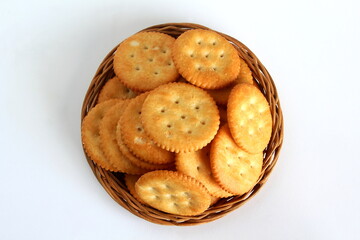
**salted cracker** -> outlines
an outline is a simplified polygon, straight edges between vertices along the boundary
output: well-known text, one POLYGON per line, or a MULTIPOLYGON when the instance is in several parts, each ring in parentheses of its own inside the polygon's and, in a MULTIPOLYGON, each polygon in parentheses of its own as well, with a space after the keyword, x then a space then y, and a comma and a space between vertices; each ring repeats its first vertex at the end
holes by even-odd
POLYGON ((124 174, 126 175, 124 177, 125 183, 131 195, 138 201, 142 204, 145 204, 141 199, 137 193, 135 189, 135 184, 137 181, 141 176, 141 175, 124 174))
POLYGON ((190 216, 197 215, 205 211, 210 206, 211 198, 204 186, 197 180, 181 173, 172 171, 166 171, 155 171, 147 173, 141 176, 135 185, 135 189, 141 199, 149 205, 157 209, 168 213, 186 216, 190 216))
POLYGON ((239 84, 234 87, 230 94, 227 107, 228 124, 232 135, 236 143, 246 151, 250 153, 260 153, 265 149, 270 139, 272 130, 272 118, 268 102, 258 88, 253 85, 242 83, 244 84, 239 84))
POLYGON ((214 177, 219 184, 220 185, 229 192, 237 195, 241 195, 251 190, 256 184, 261 174, 263 159, 262 153, 254 154, 249 154, 239 147, 234 141, 227 125, 223 125, 220 129, 211 145, 210 156, 211 166, 214 177))
POLYGON ((114 171, 119 171, 109 160, 104 153, 101 147, 100 130, 100 124, 104 116, 108 110, 118 102, 115 98, 96 105, 95 107, 91 109, 85 117, 82 122, 81 129, 81 133, 82 141, 85 151, 92 161, 101 167, 107 170, 114 171))
POLYGON ((120 44, 115 53, 113 66, 115 74, 125 86, 136 91, 143 92, 151 90, 163 84, 175 81, 179 74, 175 67, 171 55, 173 45, 176 39, 166 34, 155 32, 142 32, 134 35, 125 40, 120 44))
POLYGON ((186 80, 195 85, 207 89, 216 89, 224 87, 234 81, 238 75, 240 70, 240 58, 236 50, 224 37, 213 31, 209 30, 193 29, 185 32, 176 39, 173 49, 173 60, 179 72, 186 80))
POLYGON ((141 118, 144 129, 151 139, 155 142, 162 148, 172 152, 185 152, 198 150, 207 145, 214 138, 219 126, 219 111, 213 99, 203 90, 193 85, 182 83, 170 83, 159 87, 151 92, 144 101, 141 113, 141 118))

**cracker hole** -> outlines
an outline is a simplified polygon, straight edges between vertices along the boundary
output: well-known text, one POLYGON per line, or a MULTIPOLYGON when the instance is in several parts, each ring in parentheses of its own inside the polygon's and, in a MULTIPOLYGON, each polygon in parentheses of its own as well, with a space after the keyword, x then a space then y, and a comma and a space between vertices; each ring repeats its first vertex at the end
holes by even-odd
POLYGON ((168 62, 168 66, 171 66, 173 64, 170 62, 168 62))
POLYGON ((199 41, 197 43, 198 45, 202 45, 200 44, 203 42, 199 41))
POLYGON ((155 196, 156 200, 160 200, 160 197, 157 195, 155 196))
POLYGON ((190 54, 190 57, 193 58, 195 56, 192 54, 190 54))
POLYGON ((243 173, 240 173, 240 176, 243 176, 243 173))
POLYGON ((138 114, 141 115, 141 111, 139 111, 138 114))
POLYGON ((199 67, 196 69, 200 71, 200 70, 203 68, 199 67))
POLYGON ((165 50, 163 50, 162 53, 166 54, 168 52, 165 50))
POLYGON ((171 128, 171 124, 168 124, 167 127, 170 128, 171 128))
POLYGON ((204 121, 199 122, 203 125, 205 125, 207 123, 204 121))
POLYGON ((133 58, 134 56, 134 54, 131 54, 130 57, 133 58))
POLYGON ((145 48, 143 49, 148 50, 148 47, 146 46, 143 47, 145 48))
POLYGON ((231 167, 231 164, 227 164, 228 167, 231 167))
POLYGON ((161 113, 164 113, 165 111, 164 107, 162 110, 161 108, 161 113))
POLYGON ((139 71, 140 69, 141 68, 137 66, 135 69, 135 70, 139 71))
POLYGON ((199 106, 195 106, 195 109, 198 110, 199 110, 200 107, 199 106))
POLYGON ((173 103, 178 104, 179 104, 179 100, 177 100, 173 103))
POLYGON ((218 43, 215 41, 211 44, 214 46, 218 43))
POLYGON ((188 134, 192 134, 192 131, 190 130, 187 131, 188 134))
POLYGON ((253 168, 253 165, 250 165, 250 168, 253 168))
POLYGON ((200 166, 197 166, 197 171, 200 171, 200 166))
POLYGON ((178 207, 178 204, 177 203, 173 203, 173 206, 178 207))
POLYGON ((142 130, 143 129, 139 127, 138 126, 137 131, 141 132, 142 130))
POLYGON ((181 119, 185 119, 186 117, 187 116, 183 115, 182 114, 181 119))
POLYGON ((209 54, 207 54, 206 53, 205 58, 208 58, 209 56, 209 54))
POLYGON ((151 58, 150 57, 149 62, 153 62, 153 59, 151 58))
POLYGON ((131 92, 130 91, 130 89, 126 88, 125 91, 127 93, 131 92))
POLYGON ((221 53, 220 58, 223 58, 225 56, 222 54, 221 53))
POLYGON ((156 72, 153 73, 156 75, 158 75, 160 73, 156 71, 156 72))
POLYGON ((212 70, 217 71, 217 68, 215 67, 212 68, 214 69, 212 70))

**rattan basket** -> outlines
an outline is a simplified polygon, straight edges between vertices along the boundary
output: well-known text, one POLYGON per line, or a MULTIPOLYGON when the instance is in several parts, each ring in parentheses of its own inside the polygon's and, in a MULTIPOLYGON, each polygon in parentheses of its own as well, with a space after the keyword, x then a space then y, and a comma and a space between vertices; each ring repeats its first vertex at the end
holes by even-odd
MULTIPOLYGON (((283 140, 283 119, 279 99, 275 85, 270 75, 266 69, 254 54, 243 44, 236 39, 222 33, 218 32, 230 42, 234 45, 238 52, 239 56, 245 60, 252 72, 254 79, 265 96, 270 105, 273 122, 272 135, 268 146, 264 152, 264 158, 262 172, 258 182, 252 190, 242 196, 238 196, 222 199, 202 214, 195 216, 182 216, 165 213, 147 206, 141 204, 130 194, 124 182, 123 173, 115 173, 105 170, 94 164, 92 160, 84 152, 89 164, 98 180, 112 198, 123 207, 132 213, 148 221, 159 224, 168 225, 195 225, 209 222, 220 218, 232 211, 238 208, 255 195, 267 180, 279 156, 283 140)), ((81 120, 85 117, 89 110, 96 105, 99 92, 105 83, 115 75, 113 69, 113 58, 117 45, 107 55, 98 68, 86 94, 82 107, 81 120)), ((189 23, 168 23, 150 27, 141 31, 155 31, 168 34, 176 38, 182 33, 190 29, 210 29, 200 25, 189 23)))

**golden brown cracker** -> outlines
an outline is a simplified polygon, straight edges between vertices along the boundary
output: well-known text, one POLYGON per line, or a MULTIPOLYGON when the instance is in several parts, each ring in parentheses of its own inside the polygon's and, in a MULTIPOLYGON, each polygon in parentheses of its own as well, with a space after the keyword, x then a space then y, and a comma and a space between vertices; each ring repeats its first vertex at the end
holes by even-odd
POLYGON ((116 130, 117 124, 120 118, 124 111, 124 109, 127 105, 129 101, 119 100, 116 104, 109 109, 104 116, 100 124, 100 133, 101 147, 106 157, 109 161, 118 171, 131 174, 142 174, 148 171, 135 165, 126 157, 122 154, 117 143, 116 138, 116 130))
POLYGON ((110 99, 128 99, 137 96, 137 93, 128 88, 123 84, 120 81, 117 77, 115 77, 107 81, 103 87, 100 91, 98 99, 98 103, 100 103, 110 99))
POLYGON ((172 152, 181 152, 194 151, 207 145, 214 138, 219 126, 219 112, 215 103, 211 97, 203 90, 195 86, 183 83, 171 83, 159 87, 150 93, 144 102, 141 112, 141 118, 145 131, 150 137, 154 141, 161 147, 172 152))
POLYGON ((268 102, 259 90, 255 86, 243 83, 245 84, 239 84, 234 87, 230 94, 228 104, 228 122, 230 130, 235 142, 246 151, 250 153, 258 153, 263 151, 266 147, 270 139, 272 130, 272 118, 268 102))
POLYGON ((210 144, 200 150, 186 153, 180 153, 176 154, 176 167, 178 171, 194 178, 201 182, 207 189, 212 196, 219 197, 228 197, 234 195, 221 188, 214 178, 211 171, 210 162, 210 144))
POLYGON ((165 164, 169 163, 174 162, 175 158, 174 154, 166 150, 159 147, 148 137, 144 131, 143 125, 141 121, 142 109, 143 104, 145 100, 149 93, 144 93, 131 101, 126 108, 124 113, 120 121, 120 128, 122 139, 124 143, 134 155, 143 160, 150 163, 157 164, 165 164))
POLYGON ((105 155, 101 147, 101 142, 99 130, 100 125, 101 121, 108 110, 120 100, 112 99, 96 105, 95 107, 91 109, 85 117, 82 122, 81 135, 84 148, 87 154, 94 163, 107 170, 114 171, 118 171, 114 165, 112 165, 108 158, 105 155))
POLYGON ((114 69, 115 73, 124 85, 137 91, 143 92, 151 90, 163 84, 175 81, 178 77, 178 73, 174 65, 171 55, 173 46, 175 39, 168 35, 156 32, 142 32, 134 35, 123 41, 116 50, 114 57, 114 69))
POLYGON ((125 174, 124 178, 125 182, 126 185, 131 195, 142 204, 145 204, 141 199, 137 193, 135 189, 135 184, 137 181, 141 176, 142 175, 137 175, 125 174))
POLYGON ((229 130, 228 125, 223 125, 220 129, 218 133, 213 141, 211 146, 210 157, 212 171, 215 179, 223 188, 232 193, 237 195, 241 195, 251 190, 256 185, 262 170, 263 157, 262 153, 254 154, 250 154, 241 149, 234 141, 229 130))
POLYGON ((120 128, 121 127, 120 120, 117 125, 116 132, 116 137, 117 143, 122 154, 126 157, 135 165, 141 168, 147 169, 150 170, 156 170, 167 169, 173 167, 174 164, 173 163, 165 164, 154 164, 144 161, 133 155, 126 145, 123 142, 123 141, 120 128))
POLYGON ((187 31, 182 34, 176 39, 173 50, 173 59, 176 66, 182 76, 191 83, 202 88, 211 89, 216 89, 224 87, 234 81, 239 74, 240 66, 240 59, 236 50, 224 37, 213 31, 207 30, 196 29, 187 31))
POLYGON ((179 173, 180 172, 167 171, 161 170, 163 171, 155 171, 147 173, 141 176, 135 185, 136 191, 142 200, 149 205, 164 212, 186 216, 190 216, 199 214, 205 211, 210 205, 211 197, 203 185, 198 181, 186 175, 179 173))

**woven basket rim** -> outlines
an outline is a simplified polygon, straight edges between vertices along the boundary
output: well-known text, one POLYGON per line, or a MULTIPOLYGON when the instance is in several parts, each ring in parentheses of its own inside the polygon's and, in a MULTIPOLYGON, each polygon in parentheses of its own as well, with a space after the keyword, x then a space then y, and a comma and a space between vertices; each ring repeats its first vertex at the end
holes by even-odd
MULTIPOLYGON (((114 173, 103 169, 95 164, 83 150, 87 160, 94 174, 100 183, 112 198, 123 207, 133 214, 150 222, 165 225, 173 225, 184 226, 201 224, 216 220, 235 210, 256 195, 260 189, 266 182, 278 159, 282 145, 284 128, 282 112, 278 95, 275 84, 271 76, 263 65, 253 52, 242 43, 235 38, 201 25, 192 23, 165 23, 146 28, 138 32, 149 31, 154 31, 168 34, 176 38, 182 33, 191 29, 205 29, 214 31, 226 38, 235 47, 238 52, 239 56, 245 60, 252 72, 255 81, 269 103, 273 122, 272 136, 268 145, 264 152, 264 161, 261 175, 257 183, 252 190, 243 195, 226 198, 222 199, 203 213, 196 216, 183 216, 166 213, 141 204, 130 194, 124 182, 122 173, 114 173)), ((113 61, 113 55, 119 45, 117 45, 107 54, 102 62, 99 66, 90 84, 82 105, 81 118, 81 123, 86 115, 96 104, 99 91, 105 83, 115 75, 112 67, 113 61)))

